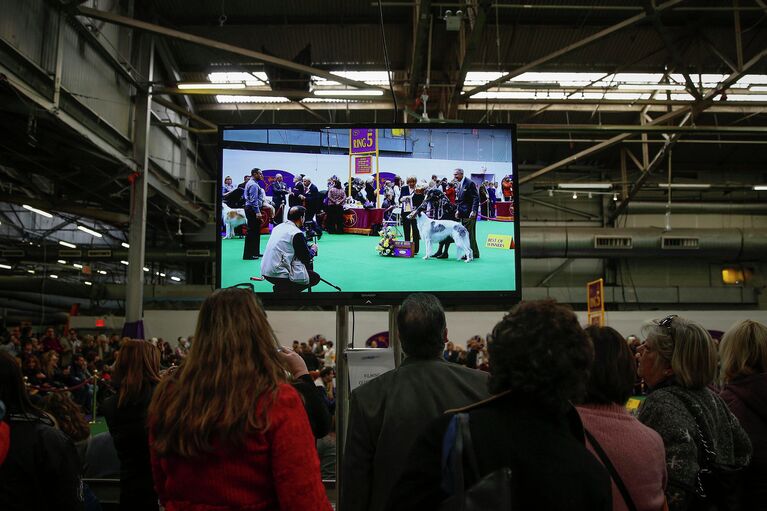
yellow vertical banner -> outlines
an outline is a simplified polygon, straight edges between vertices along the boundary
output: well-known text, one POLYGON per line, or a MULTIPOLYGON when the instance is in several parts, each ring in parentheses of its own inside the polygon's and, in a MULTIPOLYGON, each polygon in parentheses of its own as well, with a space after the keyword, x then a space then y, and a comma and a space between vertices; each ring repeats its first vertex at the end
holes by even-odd
POLYGON ((588 324, 596 326, 604 326, 604 280, 601 278, 587 283, 587 306, 588 324))

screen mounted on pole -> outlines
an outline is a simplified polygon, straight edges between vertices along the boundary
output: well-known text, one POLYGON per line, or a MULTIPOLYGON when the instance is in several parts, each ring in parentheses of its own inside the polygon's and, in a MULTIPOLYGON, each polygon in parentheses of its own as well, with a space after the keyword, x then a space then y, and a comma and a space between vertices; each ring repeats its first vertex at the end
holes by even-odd
POLYGON ((265 303, 276 305, 398 304, 410 292, 430 292, 451 305, 495 304, 505 307, 521 297, 515 127, 511 126, 376 125, 284 126, 223 126, 220 133, 217 248, 219 288, 250 282, 265 303))

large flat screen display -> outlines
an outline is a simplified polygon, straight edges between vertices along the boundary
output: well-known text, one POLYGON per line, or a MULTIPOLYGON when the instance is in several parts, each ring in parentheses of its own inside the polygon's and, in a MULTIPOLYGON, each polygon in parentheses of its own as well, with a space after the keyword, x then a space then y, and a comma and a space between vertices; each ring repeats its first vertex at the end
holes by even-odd
POLYGON ((368 125, 222 127, 220 134, 220 169, 218 193, 218 287, 250 283, 265 303, 275 305, 397 304, 411 292, 433 292, 446 304, 466 306, 496 304, 505 307, 520 297, 519 219, 515 149, 516 142, 514 126, 368 125))

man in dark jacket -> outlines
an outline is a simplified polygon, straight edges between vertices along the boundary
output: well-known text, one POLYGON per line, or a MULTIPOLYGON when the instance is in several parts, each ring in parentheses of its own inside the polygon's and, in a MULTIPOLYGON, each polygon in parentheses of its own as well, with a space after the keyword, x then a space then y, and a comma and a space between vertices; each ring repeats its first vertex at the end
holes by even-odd
POLYGON ((414 443, 420 430, 432 420, 451 408, 463 406, 487 398, 487 374, 446 362, 441 356, 447 333, 444 311, 440 303, 433 295, 413 294, 404 301, 397 316, 398 331, 406 357, 400 367, 376 378, 352 392, 346 448, 342 467, 344 483, 341 490, 341 509, 360 511, 377 511, 383 509, 396 481, 405 468, 404 460, 414 443))
MULTIPOLYGON (((454 170, 454 176, 456 184, 456 203, 457 209, 455 217, 469 232, 470 242, 474 260, 479 258, 479 251, 476 239, 476 223, 479 207, 479 193, 476 184, 469 179, 465 178, 463 169, 458 168, 454 170)), ((444 258, 448 257, 447 250, 452 242, 452 239, 447 238, 444 253, 439 257, 444 258)))

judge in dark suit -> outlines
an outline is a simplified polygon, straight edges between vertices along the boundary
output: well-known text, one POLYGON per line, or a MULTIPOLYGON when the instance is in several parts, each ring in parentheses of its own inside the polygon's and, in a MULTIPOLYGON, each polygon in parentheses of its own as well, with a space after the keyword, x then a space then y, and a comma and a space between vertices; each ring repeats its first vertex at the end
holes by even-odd
POLYGON ((304 192, 298 197, 303 200, 304 200, 306 209, 306 221, 315 221, 314 217, 319 208, 322 198, 316 185, 314 185, 308 177, 303 177, 303 184, 304 192))
MULTIPOLYGON (((478 259, 480 254, 476 240, 476 223, 479 207, 479 193, 476 184, 469 179, 465 177, 463 169, 457 168, 454 172, 456 195, 456 219, 468 230, 470 238, 470 244, 474 259, 478 259)), ((453 240, 447 238, 443 253, 434 257, 444 258, 448 257, 447 251, 453 240)))
POLYGON ((445 315, 441 304, 434 296, 420 293, 411 295, 403 302, 397 316, 397 324, 403 350, 407 357, 398 368, 385 373, 352 391, 346 446, 342 469, 344 482, 340 498, 341 509, 360 511, 376 511, 383 510, 396 482, 407 467, 403 463, 423 428, 447 410, 479 401, 488 397, 486 373, 447 362, 441 357, 447 334, 445 315))
POLYGON ((283 214, 282 209, 286 203, 286 198, 289 192, 287 185, 284 181, 282 174, 275 174, 275 180, 271 183, 271 188, 275 210, 275 214, 274 223, 275 225, 281 222, 283 214))

